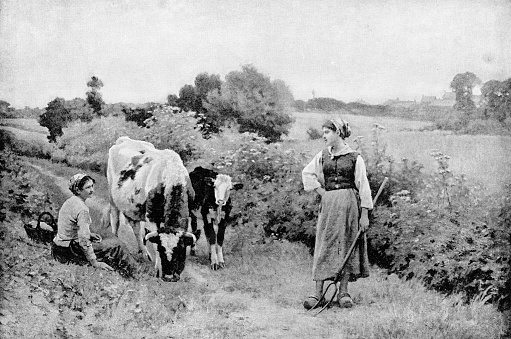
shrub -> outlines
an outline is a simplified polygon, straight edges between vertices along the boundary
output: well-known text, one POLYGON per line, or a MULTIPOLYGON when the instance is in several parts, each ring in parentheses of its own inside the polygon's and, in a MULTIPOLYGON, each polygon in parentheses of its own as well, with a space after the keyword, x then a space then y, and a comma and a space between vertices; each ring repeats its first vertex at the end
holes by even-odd
MULTIPOLYGON (((432 153, 438 165, 437 173, 426 180, 426 185, 413 198, 406 192, 397 192, 390 197, 391 205, 378 207, 373 216, 373 224, 369 232, 371 255, 372 261, 405 278, 415 277, 421 280, 429 287, 447 294, 456 293, 463 293, 467 301, 477 296, 487 301, 496 301, 503 293, 508 258, 505 241, 510 232, 498 218, 490 198, 476 195, 466 186, 464 176, 455 176, 448 168, 449 157, 437 151, 432 153)), ((509 200, 500 206, 509 206, 509 200)))
POLYGON ((215 163, 216 168, 219 172, 232 175, 236 181, 242 181, 245 186, 241 191, 233 192, 234 200, 233 216, 243 223, 245 228, 256 228, 260 231, 253 236, 260 237, 254 241, 263 240, 265 236, 272 236, 277 238, 305 243, 309 248, 313 248, 318 205, 314 194, 306 194, 303 190, 301 176, 304 160, 304 155, 291 150, 283 152, 275 145, 267 145, 264 138, 258 137, 253 134, 245 133, 237 148, 223 153, 215 163))
POLYGON ((154 118, 147 122, 146 128, 141 128, 119 117, 109 117, 93 120, 90 124, 74 123, 67 128, 63 137, 58 140, 57 147, 58 151, 54 152, 52 160, 57 161, 63 159, 67 164, 81 168, 105 174, 107 165, 109 149, 120 136, 126 135, 133 139, 149 141, 158 149, 172 149, 180 155, 184 163, 200 157, 201 151, 196 145, 196 141, 201 138, 200 132, 195 129, 195 119, 185 113, 172 114, 170 108, 164 106, 153 111, 154 118))
POLYGON ((313 127, 309 127, 307 131, 307 133, 309 137, 310 140, 316 140, 321 138, 322 137, 322 133, 317 130, 317 129, 313 127))

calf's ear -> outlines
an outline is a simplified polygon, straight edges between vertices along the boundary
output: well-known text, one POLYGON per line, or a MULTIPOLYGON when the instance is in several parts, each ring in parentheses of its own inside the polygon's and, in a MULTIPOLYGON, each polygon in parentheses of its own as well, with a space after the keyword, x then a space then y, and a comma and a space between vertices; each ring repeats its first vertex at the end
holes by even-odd
POLYGON ((183 239, 185 247, 186 246, 193 246, 196 242, 196 237, 193 233, 187 232, 183 234, 183 239))
POLYGON ((232 185, 234 190, 238 190, 243 188, 244 187, 243 183, 233 182, 232 185))

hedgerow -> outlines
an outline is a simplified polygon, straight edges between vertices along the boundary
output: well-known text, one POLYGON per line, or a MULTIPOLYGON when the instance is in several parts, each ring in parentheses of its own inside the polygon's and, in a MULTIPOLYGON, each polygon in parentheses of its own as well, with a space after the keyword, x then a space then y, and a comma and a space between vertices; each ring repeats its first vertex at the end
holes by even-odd
POLYGON ((194 118, 185 113, 173 113, 169 107, 164 105, 153 111, 153 117, 146 122, 144 127, 140 127, 134 122, 128 122, 120 117, 108 117, 95 120, 88 124, 78 122, 65 129, 64 136, 57 141, 57 146, 52 154, 52 161, 63 162, 69 165, 105 174, 108 158, 108 150, 120 136, 128 136, 133 139, 149 141, 158 149, 171 149, 177 152, 185 163, 199 157, 202 151, 196 142, 202 136, 195 128, 196 123, 194 118))
POLYGON ((425 185, 413 196, 406 190, 391 193, 389 206, 378 206, 373 215, 373 224, 368 233, 370 241, 370 260, 407 279, 414 277, 420 279, 429 287, 447 294, 460 293, 468 300, 479 297, 487 301, 495 301, 505 296, 504 289, 509 259, 507 251, 509 234, 509 229, 505 222, 499 219, 502 210, 510 207, 510 202, 478 194, 467 186, 463 175, 456 176, 448 168, 449 157, 436 150, 432 154, 439 167, 435 174, 425 179, 425 185))

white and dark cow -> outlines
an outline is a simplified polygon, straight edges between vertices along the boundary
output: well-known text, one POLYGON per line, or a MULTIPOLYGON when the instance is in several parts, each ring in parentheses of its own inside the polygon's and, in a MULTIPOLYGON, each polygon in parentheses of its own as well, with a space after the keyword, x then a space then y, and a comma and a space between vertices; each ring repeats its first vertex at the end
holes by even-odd
MULTIPOLYGON (((197 240, 200 236, 200 230, 197 230, 197 218, 196 213, 200 211, 203 220, 204 228, 204 232, 209 244, 209 251, 212 269, 216 270, 225 266, 222 248, 225 234, 226 224, 229 218, 232 207, 232 202, 230 196, 231 189, 237 190, 243 188, 243 184, 239 183, 233 183, 231 177, 199 166, 189 173, 192 184, 195 194, 195 200, 190 203, 190 213, 192 233, 195 233, 197 240)), ((195 254, 194 245, 191 249, 191 255, 195 254)))
POLYGON ((155 261, 156 275, 164 279, 166 275, 171 276, 168 280, 175 281, 179 279, 180 274, 184 268, 186 256, 186 247, 195 245, 196 237, 191 233, 187 232, 189 213, 188 199, 193 200, 194 193, 190 181, 189 175, 178 154, 171 150, 158 150, 149 142, 134 140, 124 136, 119 138, 109 151, 107 175, 110 197, 110 221, 113 233, 117 236, 119 229, 119 218, 121 213, 133 229, 137 239, 139 254, 146 253, 150 260, 155 261), (155 244, 155 254, 153 258, 145 246, 146 240, 155 244))

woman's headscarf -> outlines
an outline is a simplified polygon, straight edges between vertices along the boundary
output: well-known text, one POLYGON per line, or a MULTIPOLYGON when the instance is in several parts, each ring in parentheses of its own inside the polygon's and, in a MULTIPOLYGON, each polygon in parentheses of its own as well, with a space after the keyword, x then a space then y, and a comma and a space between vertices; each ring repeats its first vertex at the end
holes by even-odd
POLYGON ((325 127, 330 129, 334 131, 339 131, 339 134, 342 139, 348 138, 351 134, 351 129, 349 126, 348 122, 340 118, 333 118, 324 123, 322 127, 325 127))
POLYGON ((69 188, 71 192, 75 195, 77 195, 79 190, 82 189, 86 181, 90 180, 94 182, 96 181, 91 177, 90 176, 83 173, 79 173, 72 176, 69 181, 69 188))

